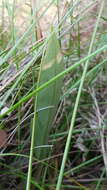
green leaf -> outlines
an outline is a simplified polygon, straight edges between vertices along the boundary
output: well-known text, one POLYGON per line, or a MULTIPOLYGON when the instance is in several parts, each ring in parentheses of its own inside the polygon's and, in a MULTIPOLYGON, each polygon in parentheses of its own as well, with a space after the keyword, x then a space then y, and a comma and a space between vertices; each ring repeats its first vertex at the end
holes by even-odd
MULTIPOLYGON (((36 103, 36 110, 40 110, 37 115, 35 125, 35 145, 33 146, 38 147, 35 149, 36 155, 36 156, 38 159, 43 158, 46 156, 49 149, 44 147, 45 148, 41 147, 40 148, 37 146, 41 146, 48 145, 48 139, 49 135, 55 115, 58 104, 60 99, 62 84, 63 79, 61 78, 57 81, 56 81, 50 86, 46 89, 42 90, 37 96, 36 103)), ((62 71, 63 71, 64 68, 62 60, 62 57, 58 40, 57 39, 55 32, 52 32, 51 38, 49 40, 47 46, 46 51, 42 58, 41 64, 38 81, 38 87, 40 86, 55 76, 62 71)))

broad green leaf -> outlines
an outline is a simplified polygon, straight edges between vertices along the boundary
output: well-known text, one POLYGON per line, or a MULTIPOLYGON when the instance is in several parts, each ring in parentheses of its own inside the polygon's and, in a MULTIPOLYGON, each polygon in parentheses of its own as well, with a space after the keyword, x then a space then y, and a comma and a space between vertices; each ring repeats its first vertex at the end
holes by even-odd
MULTIPOLYGON (((55 115, 59 101, 61 93, 62 83, 63 79, 61 78, 46 89, 40 92, 39 93, 36 100, 36 109, 42 111, 39 111, 36 118, 35 129, 35 147, 41 146, 48 145, 48 139, 49 135, 55 115)), ((52 78, 62 71, 63 71, 64 68, 62 60, 62 57, 58 40, 57 39, 55 32, 54 31, 47 45, 46 51, 42 58, 41 65, 38 82, 38 87, 52 78)), ((36 156, 38 159, 43 158, 47 155, 47 151, 49 151, 49 149, 40 147, 35 149, 36 153, 36 156)))

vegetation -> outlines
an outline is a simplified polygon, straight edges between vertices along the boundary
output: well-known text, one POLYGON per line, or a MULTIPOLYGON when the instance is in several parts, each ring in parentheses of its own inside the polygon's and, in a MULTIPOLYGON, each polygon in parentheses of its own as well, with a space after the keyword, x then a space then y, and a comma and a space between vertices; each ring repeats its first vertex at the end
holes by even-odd
POLYGON ((106 121, 107 113, 106 108, 107 100, 107 55, 107 34, 106 30, 107 22, 107 15, 105 10, 106 4, 106 0, 96 1, 67 0, 63 1, 58 0, 30 1, 23 3, 17 0, 2 0, 1 4, 0 37, 0 180, 0 190, 10 189, 21 190, 19 189, 34 190, 65 190, 70 189, 74 190, 78 189, 83 190, 105 190, 107 187, 106 177, 107 169, 107 153, 106 138, 107 130, 106 121))

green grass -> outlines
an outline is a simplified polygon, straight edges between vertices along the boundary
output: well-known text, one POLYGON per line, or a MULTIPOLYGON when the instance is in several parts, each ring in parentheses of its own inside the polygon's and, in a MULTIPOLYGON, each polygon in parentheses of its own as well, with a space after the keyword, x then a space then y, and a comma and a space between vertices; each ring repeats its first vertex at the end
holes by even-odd
MULTIPOLYGON (((100 5, 97 12, 93 8, 97 2, 90 2, 81 7, 79 0, 70 3, 66 1, 63 6, 61 0, 47 0, 37 4, 33 0, 31 5, 9 0, 9 1, 4 0, 1 4, 2 16, 0 22, 0 109, 3 113, 0 113, 0 128, 6 131, 8 135, 6 146, 0 148, 0 154, 1 158, 0 165, 1 190, 16 188, 29 190, 33 189, 48 190, 55 190, 80 189, 89 190, 93 189, 98 190, 106 188, 106 126, 106 105, 107 89, 106 85, 107 81, 107 71, 106 67, 107 59, 106 31, 105 27, 106 23, 106 18, 103 14, 105 7, 105 1, 98 2, 100 5), (23 6, 28 6, 29 10, 26 13, 25 21, 26 29, 17 25, 17 11, 23 6), (44 28, 48 17, 44 16, 53 8, 55 9, 49 14, 53 14, 56 9, 54 20, 48 27, 46 36, 42 39, 41 32, 43 36, 45 32, 41 23, 41 19, 44 19, 44 28), (3 112, 4 107, 8 110, 3 112), (92 20, 92 27, 89 20, 92 20)), ((18 14, 25 14, 24 10, 18 14)))

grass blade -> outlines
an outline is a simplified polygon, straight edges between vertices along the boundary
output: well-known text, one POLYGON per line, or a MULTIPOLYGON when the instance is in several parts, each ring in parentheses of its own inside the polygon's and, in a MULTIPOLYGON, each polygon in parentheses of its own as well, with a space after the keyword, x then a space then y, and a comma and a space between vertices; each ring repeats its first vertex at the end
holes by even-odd
MULTIPOLYGON (((61 189, 61 185, 64 172, 64 170, 68 154, 70 144, 72 135, 73 128, 75 123, 76 115, 78 107, 81 94, 83 85, 85 80, 85 78, 87 71, 89 63, 89 60, 87 60, 84 68, 80 84, 76 99, 74 108, 71 121, 70 128, 68 135, 68 137, 66 143, 63 157, 60 171, 57 183, 56 190, 60 190, 61 189)), ((93 33, 92 38, 89 49, 88 55, 90 55, 92 51, 95 38, 98 26, 100 19, 103 9, 104 5, 104 0, 101 5, 101 6, 97 20, 95 28, 93 33)))
MULTIPOLYGON (((60 78, 60 80, 53 83, 52 85, 40 92, 39 93, 37 97, 36 106, 37 109, 41 109, 47 107, 52 107, 54 108, 44 109, 42 110, 38 113, 36 122, 35 131, 36 138, 35 139, 35 146, 40 146, 48 143, 47 142, 47 141, 49 133, 55 114, 58 103, 60 99, 60 95, 62 84, 62 78, 60 78)), ((61 62, 62 58, 62 55, 61 55, 59 43, 56 36, 55 32, 54 31, 49 41, 47 46, 46 53, 43 57, 42 59, 41 66, 40 70, 38 83, 38 87, 57 75, 61 71, 63 71, 63 63, 61 62)), ((42 158, 46 156, 46 152, 48 152, 41 148, 37 150, 36 151, 36 155, 38 159, 42 158)))

